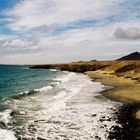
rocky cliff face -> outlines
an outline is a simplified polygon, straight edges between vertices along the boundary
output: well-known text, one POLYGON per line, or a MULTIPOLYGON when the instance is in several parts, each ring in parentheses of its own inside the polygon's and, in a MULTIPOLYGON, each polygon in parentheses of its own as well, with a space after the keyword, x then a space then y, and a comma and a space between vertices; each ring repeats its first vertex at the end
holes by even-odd
POLYGON ((55 69, 67 71, 76 72, 80 72, 93 71, 97 71, 99 70, 105 73, 110 73, 115 74, 119 76, 122 75, 120 76, 135 78, 139 79, 140 77, 140 60, 136 60, 138 61, 96 61, 82 62, 78 62, 66 64, 55 64, 39 65, 35 65, 30 68, 39 69, 39 68, 48 69, 55 69))
POLYGON ((40 65, 35 65, 30 67, 35 69, 39 68, 52 69, 55 69, 68 71, 79 72, 94 71, 105 68, 105 67, 110 65, 110 62, 105 62, 103 63, 99 61, 95 61, 97 62, 81 62, 65 64, 56 64, 40 65))
POLYGON ((135 70, 133 71, 139 72, 140 64, 140 53, 138 52, 134 52, 115 61, 98 61, 94 60, 90 61, 84 61, 74 62, 66 64, 53 64, 39 65, 35 65, 30 67, 33 68, 39 68, 52 69, 50 68, 56 69, 69 71, 80 72, 92 71, 101 70, 110 72, 115 73, 123 73, 125 72, 135 70))

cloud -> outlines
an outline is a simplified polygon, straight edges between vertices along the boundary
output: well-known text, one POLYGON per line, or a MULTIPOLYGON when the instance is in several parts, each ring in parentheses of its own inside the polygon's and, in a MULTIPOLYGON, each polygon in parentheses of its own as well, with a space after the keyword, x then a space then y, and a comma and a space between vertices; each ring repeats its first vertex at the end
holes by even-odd
POLYGON ((107 27, 106 28, 102 27, 85 28, 81 30, 82 29, 77 29, 64 32, 58 36, 49 36, 27 37, 19 38, 5 39, 2 43, 3 45, 0 45, 1 55, 1 59, 0 63, 22 63, 26 64, 37 63, 62 63, 83 60, 99 59, 102 60, 107 59, 107 60, 111 59, 115 59, 132 51, 136 51, 140 50, 139 45, 140 44, 138 40, 129 42, 121 40, 114 40, 110 37, 112 37, 112 31, 117 25, 111 25, 107 27), (9 42, 8 43, 4 45, 5 42, 9 42))
POLYGON ((140 39, 140 32, 138 28, 130 28, 126 29, 126 30, 121 28, 117 28, 115 32, 114 33, 115 37, 118 38, 122 39, 135 40, 140 39))
POLYGON ((135 4, 137 0, 93 0, 22 0, 9 10, 8 8, 4 14, 11 20, 7 20, 6 24, 2 25, 1 28, 5 26, 10 29, 13 35, 8 35, 0 38, 0 63, 57 63, 62 63, 81 60, 100 59, 116 59, 120 55, 128 53, 132 51, 140 51, 139 29, 140 21, 138 17, 140 12, 138 11, 139 3, 135 4))
POLYGON ((117 10, 118 5, 124 1, 125 0, 95 0, 97 1, 89 0, 39 0, 24 0, 19 3, 11 10, 5 13, 8 16, 14 17, 15 20, 8 25, 12 28, 12 29, 17 31, 22 30, 22 31, 31 29, 39 27, 48 27, 55 25, 61 25, 81 20, 85 20, 90 19, 94 20, 101 19, 108 16, 115 15, 117 10))
POLYGON ((27 52, 31 50, 35 50, 39 48, 38 47, 39 39, 35 37, 31 36, 33 37, 23 38, 6 38, 6 37, 4 38, 0 38, 0 54, 4 53, 8 53, 9 51, 12 52, 17 52, 17 53, 25 51, 23 52, 27 52))

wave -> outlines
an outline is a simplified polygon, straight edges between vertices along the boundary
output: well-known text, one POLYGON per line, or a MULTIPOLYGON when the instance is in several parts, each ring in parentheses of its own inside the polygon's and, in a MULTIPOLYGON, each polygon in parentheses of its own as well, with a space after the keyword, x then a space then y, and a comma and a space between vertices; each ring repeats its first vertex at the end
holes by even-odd
POLYGON ((63 136, 67 136, 69 140, 70 139, 75 136, 75 138, 86 139, 84 138, 91 139, 90 135, 97 135, 101 136, 101 139, 106 139, 107 131, 111 128, 111 126, 115 124, 115 120, 107 121, 104 122, 100 121, 103 118, 113 117, 112 113, 116 106, 116 102, 108 102, 108 100, 99 93, 107 88, 99 82, 94 82, 87 76, 82 74, 72 73, 66 73, 52 80, 54 81, 48 86, 32 90, 34 91, 25 91, 19 94, 22 96, 27 96, 35 93, 47 91, 53 93, 51 97, 46 94, 36 94, 37 97, 32 100, 23 99, 23 101, 19 100, 12 100, 15 105, 13 110, 15 114, 20 114, 18 117, 24 118, 24 114, 28 119, 25 126, 20 128, 26 134, 20 133, 16 134, 16 136, 20 137, 27 139, 34 138, 35 135, 40 138, 44 139, 48 138, 49 139, 54 139, 60 136, 60 139, 64 139, 63 136), (97 130, 98 126, 101 127, 105 124, 106 128, 100 128, 101 132, 97 130), (40 107, 40 108, 36 110, 36 105, 40 107), (75 134, 76 131, 79 135, 77 137, 75 134), (19 107, 18 110, 15 106, 19 107), (32 110, 32 106, 35 107, 32 110))
POLYGON ((35 94, 41 92, 45 92, 52 89, 54 87, 52 85, 48 85, 50 86, 46 86, 38 89, 32 89, 34 90, 19 92, 21 93, 11 96, 10 98, 16 99, 20 99, 27 96, 35 94))
POLYGON ((47 91, 53 88, 52 86, 45 86, 47 87, 43 87, 39 89, 35 89, 32 91, 36 92, 40 92, 47 91))
MULTIPOLYGON (((43 96, 43 100, 40 102, 43 107, 43 110, 39 110, 36 115, 31 114, 34 116, 31 121, 30 120, 26 126, 26 129, 32 137, 34 134, 30 132, 30 125, 35 126, 36 129, 35 134, 42 137, 43 140, 43 136, 49 135, 49 139, 53 139, 57 137, 61 139, 66 135, 69 139, 76 134, 75 133, 74 131, 70 131, 70 129, 72 129, 76 130, 79 134, 80 139, 85 139, 85 134, 87 138, 91 139, 90 135, 97 135, 97 134, 101 135, 102 139, 105 139, 106 132, 106 129, 102 128, 101 129, 101 133, 97 131, 98 124, 100 128, 102 125, 102 122, 104 126, 106 124, 107 130, 110 129, 111 125, 115 124, 115 121, 105 122, 100 121, 101 117, 105 117, 104 116, 108 117, 107 115, 111 116, 112 111, 113 110, 109 109, 114 107, 112 102, 107 102, 106 98, 99 94, 100 91, 105 90, 105 86, 98 82, 92 82, 90 78, 85 75, 73 73, 69 73, 56 78, 55 80, 59 82, 60 84, 55 88, 60 90, 54 94, 54 95, 49 102, 46 101, 48 97, 49 96, 43 96), (53 130, 51 134, 50 135, 49 130, 53 130), (96 97, 96 96, 103 97, 100 99, 96 97), (42 130, 40 133, 40 129, 42 130)), ((75 136, 77 139, 78 137, 75 136)), ((28 133, 27 136, 28 138, 28 133)))
POLYGON ((76 75, 77 74, 73 72, 67 73, 69 72, 65 72, 65 74, 61 76, 54 79, 54 80, 59 82, 62 83, 69 81, 70 79, 76 75))
POLYGON ((13 111, 10 109, 9 109, 5 110, 5 111, 0 113, 0 121, 1 127, 6 127, 10 124, 12 124, 13 119, 12 121, 13 116, 12 118, 13 111))
POLYGON ((59 70, 55 69, 49 69, 50 71, 57 72, 59 70))
MULTIPOLYGON (((11 96, 10 98, 16 99, 20 99, 27 96, 35 94, 41 92, 45 92, 52 89, 56 86, 64 82, 68 81, 71 77, 75 75, 75 73, 70 72, 72 73, 63 72, 66 74, 62 75, 61 76, 51 80, 52 81, 53 80, 52 84, 51 82, 50 85, 35 89, 28 91, 29 90, 21 92, 18 94, 11 96)), ((57 71, 59 70, 51 69, 49 70, 53 71, 57 71)))

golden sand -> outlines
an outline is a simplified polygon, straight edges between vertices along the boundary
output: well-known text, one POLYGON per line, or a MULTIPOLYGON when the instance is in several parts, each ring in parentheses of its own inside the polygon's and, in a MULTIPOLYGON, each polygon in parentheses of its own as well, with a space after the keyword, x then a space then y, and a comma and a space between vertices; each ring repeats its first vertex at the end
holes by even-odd
MULTIPOLYGON (((97 70, 99 71, 89 71, 85 73, 95 79, 97 80, 95 81, 100 81, 102 83, 106 85, 112 85, 114 88, 110 90, 107 90, 103 92, 104 95, 109 97, 115 100, 127 103, 139 103, 140 101, 140 83, 135 80, 133 80, 130 78, 118 77, 117 75, 101 71, 97 70)), ((136 118, 139 119, 140 119, 140 110, 138 110, 136 114, 136 118)))

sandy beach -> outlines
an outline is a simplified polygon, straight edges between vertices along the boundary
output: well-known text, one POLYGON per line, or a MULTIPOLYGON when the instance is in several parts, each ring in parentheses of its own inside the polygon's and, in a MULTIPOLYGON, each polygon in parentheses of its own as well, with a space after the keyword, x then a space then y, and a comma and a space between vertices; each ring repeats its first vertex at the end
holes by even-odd
MULTIPOLYGON (((115 115, 118 124, 121 124, 121 128, 115 125, 112 126, 109 131, 107 131, 108 135, 108 139, 125 140, 131 139, 132 140, 139 140, 140 138, 140 106, 140 93, 139 95, 140 87, 140 61, 99 61, 93 60, 95 61, 86 61, 74 62, 66 64, 55 64, 39 65, 35 65, 30 68, 39 69, 55 69, 65 71, 80 73, 83 73, 89 76, 93 82, 99 82, 107 87, 108 88, 100 92, 101 96, 104 95, 104 97, 110 101, 115 101, 122 104, 120 107, 118 105, 118 110, 114 112, 114 117, 115 115)), ((93 108, 89 111, 93 111, 94 106, 93 108)), ((108 110, 112 110, 111 108, 108 110)))
MULTIPOLYGON (((100 82, 103 84, 112 86, 112 89, 104 91, 103 94, 109 98, 118 101, 125 103, 132 104, 139 104, 140 102, 140 61, 138 60, 136 61, 133 60, 129 61, 84 61, 76 62, 65 64, 60 64, 40 65, 35 65, 31 67, 34 68, 43 68, 47 69, 52 68, 56 69, 61 70, 84 73, 88 75, 95 80, 100 82)), ((140 111, 138 108, 137 110, 134 114, 138 120, 139 118, 140 120, 140 111)))
MULTIPOLYGON (((99 71, 89 71, 85 73, 97 81, 99 81, 103 84, 112 86, 113 88, 102 92, 104 95, 105 96, 114 100, 123 102, 125 103, 136 104, 140 102, 140 93, 139 95, 140 87, 140 83, 135 80, 129 79, 131 78, 118 77, 117 75, 103 72, 104 71, 97 70, 99 71)), ((140 110, 137 110, 135 114, 134 114, 138 120, 139 118, 140 120, 140 110)))

